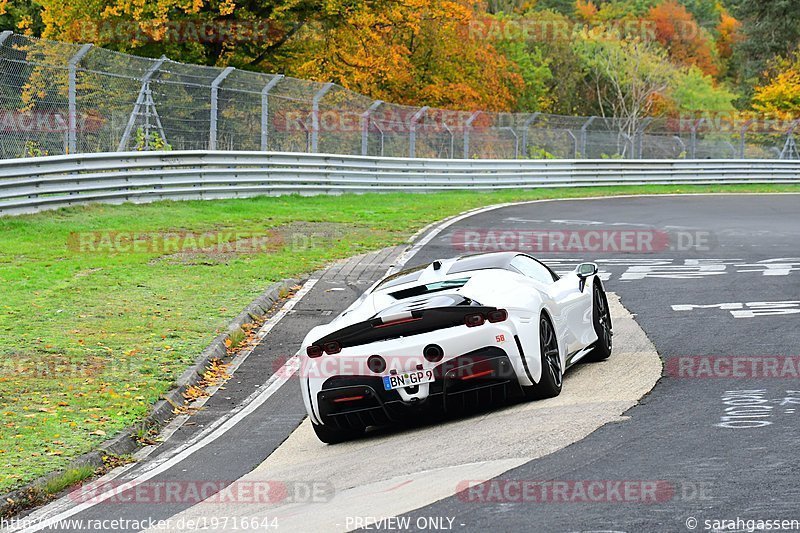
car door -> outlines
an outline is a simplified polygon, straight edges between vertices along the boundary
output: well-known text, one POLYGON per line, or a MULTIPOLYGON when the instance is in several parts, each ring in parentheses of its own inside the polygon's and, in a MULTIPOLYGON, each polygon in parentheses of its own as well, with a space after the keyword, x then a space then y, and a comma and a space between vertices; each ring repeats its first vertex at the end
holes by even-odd
POLYGON ((510 265, 524 275, 538 282, 542 288, 548 295, 553 303, 553 307, 549 309, 556 324, 554 324, 559 336, 559 341, 567 357, 585 347, 586 338, 585 331, 587 326, 591 327, 591 292, 579 290, 577 278, 571 275, 561 278, 540 261, 524 254, 519 254, 511 261, 510 265))

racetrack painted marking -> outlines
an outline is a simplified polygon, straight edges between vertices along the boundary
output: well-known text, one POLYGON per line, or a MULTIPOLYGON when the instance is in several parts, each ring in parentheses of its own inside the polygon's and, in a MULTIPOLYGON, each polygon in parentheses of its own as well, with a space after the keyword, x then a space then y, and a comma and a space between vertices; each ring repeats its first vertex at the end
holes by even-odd
POLYGON ((753 318, 767 316, 783 316, 793 314, 800 314, 800 300, 790 300, 788 301, 736 302, 713 304, 680 304, 672 305, 672 310, 678 312, 709 309, 713 309, 725 311, 729 311, 734 318, 753 318))
MULTIPOLYGON (((58 522, 69 518, 95 505, 118 495, 123 491, 133 488, 166 471, 222 436, 263 404, 289 380, 299 368, 299 356, 294 355, 242 404, 241 409, 217 420, 201 433, 175 450, 174 454, 157 460, 150 464, 144 472, 137 477, 96 496, 89 502, 84 502, 40 522, 24 531, 33 532, 56 526, 58 522)), ((311 290, 318 280, 310 279, 303 286, 281 309, 262 326, 257 335, 259 341, 311 290)), ((233 370, 241 364, 240 360, 233 370)))

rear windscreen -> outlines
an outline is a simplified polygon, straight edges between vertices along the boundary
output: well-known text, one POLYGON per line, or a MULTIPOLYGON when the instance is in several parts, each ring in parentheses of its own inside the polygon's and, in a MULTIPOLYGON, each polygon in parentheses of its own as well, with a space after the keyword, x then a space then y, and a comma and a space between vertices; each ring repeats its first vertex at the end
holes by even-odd
POLYGON ((438 281, 413 287, 390 293, 390 295, 396 299, 401 299, 428 294, 445 290, 449 290, 461 288, 468 282, 470 278, 461 278, 457 279, 438 281))

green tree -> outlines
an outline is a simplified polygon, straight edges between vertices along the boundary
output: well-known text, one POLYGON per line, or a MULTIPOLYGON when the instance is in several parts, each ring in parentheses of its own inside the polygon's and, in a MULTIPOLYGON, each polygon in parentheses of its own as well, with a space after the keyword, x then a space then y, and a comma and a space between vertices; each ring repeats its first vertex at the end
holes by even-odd
POLYGON ((760 74, 764 69, 768 61, 777 56, 788 57, 800 44, 800 9, 796 0, 730 0, 732 11, 735 17, 743 23, 742 31, 745 37, 738 45, 742 58, 745 77, 751 79, 760 74))
POLYGON ((535 47, 528 49, 525 42, 518 40, 505 40, 498 43, 498 48, 515 66, 524 81, 524 85, 516 101, 514 110, 524 112, 543 111, 547 112, 552 110, 553 102, 552 82, 554 78, 549 66, 552 61, 551 57, 545 57, 541 49, 535 47))
POLYGON ((574 45, 583 60, 587 74, 596 91, 596 97, 604 116, 617 118, 620 132, 632 136, 637 130, 642 118, 652 115, 657 100, 665 94, 674 76, 676 68, 670 64, 665 51, 658 46, 638 38, 619 40, 613 35, 598 28, 592 31, 584 31, 574 45))
POLYGON ((670 97, 675 103, 678 110, 682 112, 734 112, 734 107, 732 103, 738 96, 722 87, 716 87, 711 77, 703 74, 699 68, 693 66, 676 74, 670 92, 670 97))

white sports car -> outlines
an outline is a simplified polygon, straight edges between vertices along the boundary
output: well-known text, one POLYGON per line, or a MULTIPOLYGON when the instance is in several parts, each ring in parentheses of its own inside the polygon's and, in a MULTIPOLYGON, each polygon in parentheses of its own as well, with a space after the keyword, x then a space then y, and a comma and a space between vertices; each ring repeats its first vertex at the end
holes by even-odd
POLYGON ((316 434, 326 444, 355 438, 369 426, 386 425, 430 411, 456 412, 489 406, 513 397, 546 398, 560 394, 564 371, 580 360, 603 360, 611 355, 612 326, 607 299, 595 263, 582 263, 575 271, 560 277, 538 260, 519 252, 497 252, 439 260, 395 273, 380 280, 330 323, 311 329, 301 347, 301 386, 304 403, 316 434))

